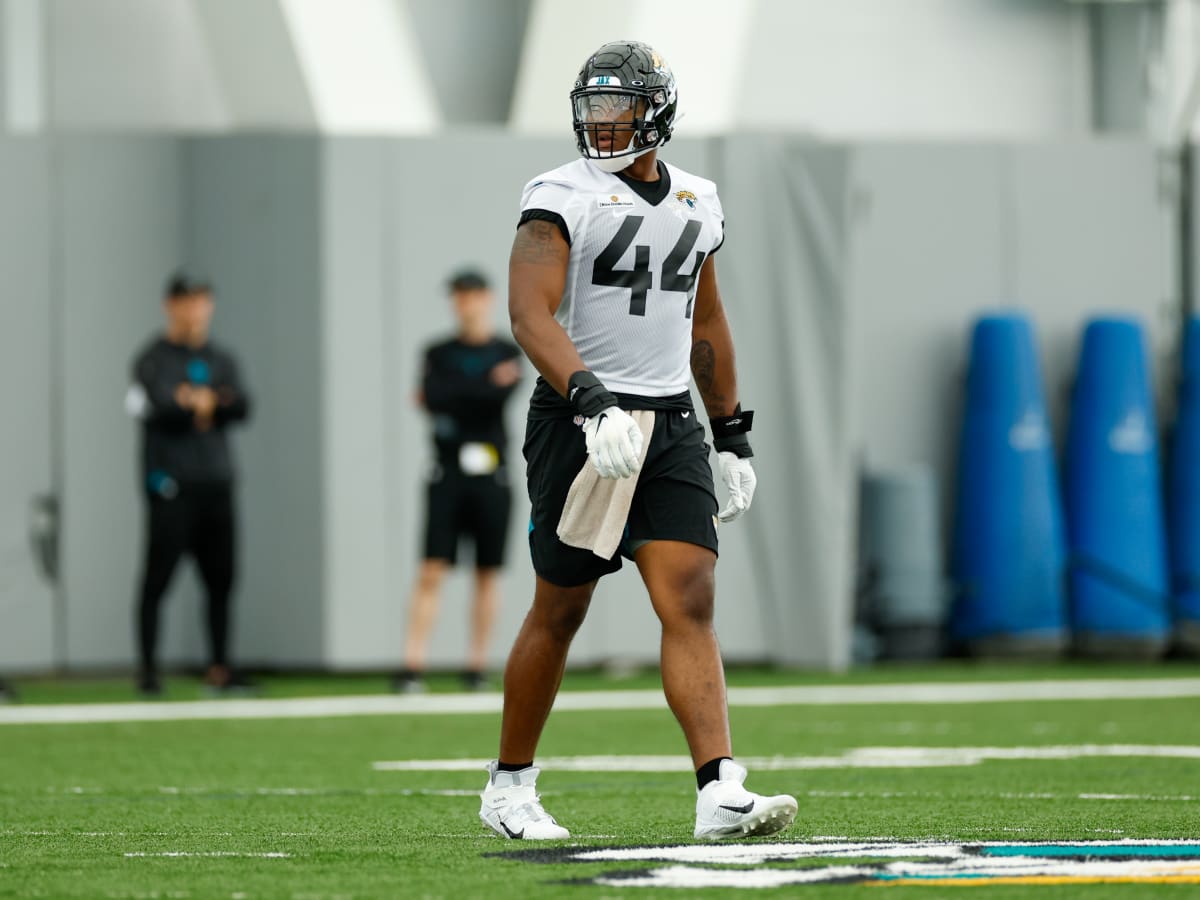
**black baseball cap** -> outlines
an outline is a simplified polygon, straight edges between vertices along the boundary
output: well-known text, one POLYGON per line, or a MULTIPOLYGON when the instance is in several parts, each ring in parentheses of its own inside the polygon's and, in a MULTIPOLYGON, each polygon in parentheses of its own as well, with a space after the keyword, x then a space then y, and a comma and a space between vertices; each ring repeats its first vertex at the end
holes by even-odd
POLYGON ((198 293, 212 293, 212 287, 209 279, 197 277, 193 274, 181 270, 173 273, 168 279, 165 289, 165 298, 173 299, 198 293))
POLYGON ((450 277, 446 284, 450 293, 490 289, 490 284, 486 276, 476 269, 464 269, 456 272, 450 277))

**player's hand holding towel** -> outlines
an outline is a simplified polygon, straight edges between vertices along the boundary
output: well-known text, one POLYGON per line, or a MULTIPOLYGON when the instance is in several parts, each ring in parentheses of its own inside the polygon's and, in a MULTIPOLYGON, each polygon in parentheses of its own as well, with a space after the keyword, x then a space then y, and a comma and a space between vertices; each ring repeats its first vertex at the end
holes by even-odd
POLYGON ((642 431, 630 415, 616 406, 611 406, 594 417, 586 419, 583 427, 589 459, 602 478, 628 478, 639 470, 644 438, 642 431))
POLYGON ((619 408, 617 399, 591 371, 581 370, 569 378, 567 399, 584 419, 583 427, 589 459, 602 478, 627 478, 638 471, 645 438, 638 425, 630 415, 619 408))

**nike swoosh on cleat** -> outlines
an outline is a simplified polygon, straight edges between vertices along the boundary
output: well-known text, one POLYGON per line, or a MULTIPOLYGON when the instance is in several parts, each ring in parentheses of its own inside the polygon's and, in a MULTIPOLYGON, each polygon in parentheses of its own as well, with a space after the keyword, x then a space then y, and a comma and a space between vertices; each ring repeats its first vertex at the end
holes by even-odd
POLYGON ((750 813, 754 806, 755 801, 751 800, 749 803, 742 807, 723 805, 720 806, 720 808, 739 813, 744 814, 750 813))
POLYGON ((519 832, 514 832, 500 819, 500 824, 509 839, 523 839, 524 829, 519 832))

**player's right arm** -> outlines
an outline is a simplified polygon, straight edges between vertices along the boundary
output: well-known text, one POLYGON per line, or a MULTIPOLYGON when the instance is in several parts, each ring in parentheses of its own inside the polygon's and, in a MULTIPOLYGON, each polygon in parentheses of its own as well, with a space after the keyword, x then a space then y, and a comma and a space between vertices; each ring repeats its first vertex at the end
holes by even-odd
POLYGON ((518 227, 510 256, 509 273, 509 309, 513 335, 540 374, 561 396, 568 397, 570 376, 586 368, 568 335, 554 317, 564 291, 569 262, 569 246, 558 228, 547 220, 531 219, 518 227))
POLYGON ((557 225, 542 219, 529 219, 519 226, 510 256, 509 277, 509 310, 513 335, 545 380, 585 418, 584 433, 590 460, 602 478, 627 477, 639 470, 643 436, 635 421, 617 406, 617 400, 585 365, 569 336, 554 317, 563 295, 569 266, 569 245, 557 225))

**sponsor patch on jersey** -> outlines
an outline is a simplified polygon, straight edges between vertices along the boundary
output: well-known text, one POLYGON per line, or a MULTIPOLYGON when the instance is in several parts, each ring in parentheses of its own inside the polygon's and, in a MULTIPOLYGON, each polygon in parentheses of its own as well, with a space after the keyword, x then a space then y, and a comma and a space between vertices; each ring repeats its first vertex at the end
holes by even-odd
POLYGON ((604 194, 597 196, 598 206, 601 209, 630 208, 634 207, 634 200, 632 194, 604 194))
POLYGON ((695 210, 697 207, 697 199, 695 194, 690 191, 684 190, 680 190, 675 193, 676 200, 685 206, 690 210, 695 210))

